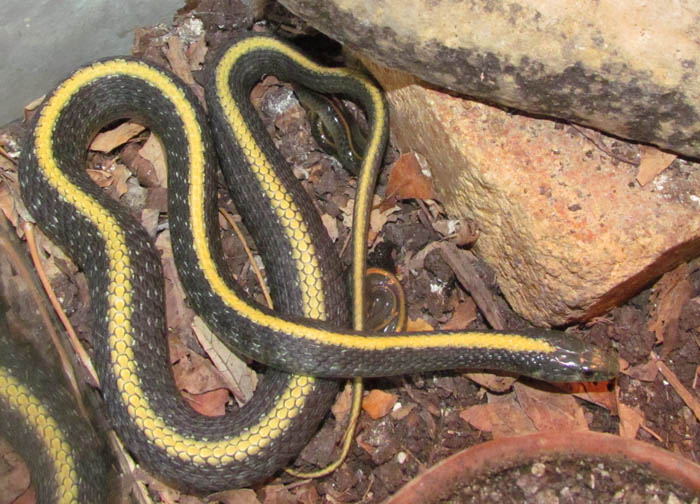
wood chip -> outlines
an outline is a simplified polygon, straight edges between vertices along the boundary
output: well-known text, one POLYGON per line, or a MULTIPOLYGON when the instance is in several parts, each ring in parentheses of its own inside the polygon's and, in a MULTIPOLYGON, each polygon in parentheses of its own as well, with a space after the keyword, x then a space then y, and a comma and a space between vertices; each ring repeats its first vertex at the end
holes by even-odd
POLYGON ((649 330, 654 332, 658 343, 664 343, 663 355, 668 355, 676 346, 680 337, 679 321, 681 310, 690 299, 692 295, 692 287, 689 281, 689 268, 687 263, 683 263, 673 270, 663 275, 653 288, 649 303, 651 307, 651 315, 648 325, 649 330))
POLYGON ((441 243, 440 248, 442 256, 455 273, 459 281, 465 289, 472 297, 483 314, 493 329, 500 330, 505 329, 505 322, 496 302, 493 294, 480 277, 473 263, 476 259, 471 252, 459 250, 456 246, 450 243, 441 243))
POLYGON ((675 391, 684 402, 693 412, 696 418, 700 421, 700 401, 687 389, 683 385, 672 370, 662 361, 658 360, 656 364, 659 370, 675 391))
POLYGON ((24 114, 25 124, 30 122, 34 114, 38 108, 43 102, 46 96, 46 94, 36 99, 31 102, 24 107, 24 114))

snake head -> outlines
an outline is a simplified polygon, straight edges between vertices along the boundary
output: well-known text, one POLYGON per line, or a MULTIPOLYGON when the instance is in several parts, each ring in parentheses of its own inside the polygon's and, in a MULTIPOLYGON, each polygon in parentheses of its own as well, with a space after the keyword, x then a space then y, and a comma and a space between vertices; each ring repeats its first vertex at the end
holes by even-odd
POLYGON ((547 332, 542 338, 554 347, 554 352, 548 355, 548 364, 533 372, 530 376, 550 382, 585 382, 606 381, 614 378, 619 372, 619 363, 617 353, 613 351, 607 350, 591 345, 565 333, 547 332))

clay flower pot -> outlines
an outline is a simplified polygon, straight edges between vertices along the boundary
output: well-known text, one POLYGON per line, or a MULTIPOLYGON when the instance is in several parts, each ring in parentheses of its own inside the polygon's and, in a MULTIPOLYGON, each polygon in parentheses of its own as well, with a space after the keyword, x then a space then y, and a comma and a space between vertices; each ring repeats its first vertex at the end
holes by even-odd
POLYGON ((625 439, 614 435, 592 432, 542 433, 498 439, 471 447, 444 460, 412 480, 388 500, 385 504, 431 503, 450 495, 473 480, 517 466, 542 459, 562 456, 571 459, 582 457, 594 457, 615 462, 624 462, 640 465, 654 475, 700 495, 700 466, 683 457, 640 441, 625 439))

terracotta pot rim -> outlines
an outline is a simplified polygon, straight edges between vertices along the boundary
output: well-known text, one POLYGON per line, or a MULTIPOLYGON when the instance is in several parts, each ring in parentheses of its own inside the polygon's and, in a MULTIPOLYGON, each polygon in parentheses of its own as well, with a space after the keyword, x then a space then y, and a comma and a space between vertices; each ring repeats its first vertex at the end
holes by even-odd
POLYGON ((564 433, 541 433, 497 439, 468 448, 442 461, 412 480, 386 501, 386 504, 428 503, 447 494, 468 480, 492 471, 502 470, 515 465, 529 462, 546 455, 594 456, 608 458, 619 458, 645 465, 652 471, 693 491, 700 492, 700 466, 681 456, 641 441, 627 439, 614 435, 595 432, 568 432, 564 433))

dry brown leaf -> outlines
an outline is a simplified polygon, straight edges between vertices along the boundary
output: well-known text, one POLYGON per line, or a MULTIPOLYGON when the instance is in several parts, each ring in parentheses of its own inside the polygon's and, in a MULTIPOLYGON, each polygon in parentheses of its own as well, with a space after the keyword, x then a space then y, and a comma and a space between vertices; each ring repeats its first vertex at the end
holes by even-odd
POLYGON ((17 228, 19 220, 19 215, 15 204, 15 200, 10 192, 9 188, 5 185, 0 185, 0 209, 8 220, 12 223, 13 227, 17 228))
POLYGON ((565 383, 557 384, 557 388, 565 391, 581 399, 609 410, 613 414, 617 414, 618 402, 615 390, 609 390, 608 382, 582 382, 580 383, 565 383))
POLYGON ((654 382, 658 373, 658 368, 654 360, 650 360, 645 363, 629 368, 623 373, 634 378, 638 380, 648 382, 654 382))
POLYGON ((339 234, 338 223, 336 218, 328 214, 324 214, 320 217, 327 231, 329 236, 333 242, 337 241, 339 234))
POLYGON ((156 209, 146 208, 142 210, 141 217, 141 224, 149 235, 153 238, 157 235, 156 234, 160 212, 156 209))
POLYGON ((370 417, 375 420, 385 416, 392 411, 391 410, 396 403, 398 399, 396 395, 385 392, 378 389, 373 389, 362 400, 362 409, 367 412, 370 417))
POLYGON ((195 317, 192 326, 199 343, 213 362, 236 399, 241 404, 247 402, 252 397, 258 382, 256 373, 248 367, 246 363, 228 349, 209 329, 199 317, 195 317))
POLYGON ((310 482, 306 484, 294 489, 295 504, 320 504, 327 501, 326 498, 322 499, 317 490, 315 484, 310 482))
POLYGON ((436 249, 440 249, 443 242, 437 241, 429 243, 422 249, 413 255, 410 251, 407 251, 407 255, 405 260, 406 268, 410 270, 420 270, 424 268, 425 261, 425 257, 431 252, 436 249))
POLYGON ((167 40, 167 49, 166 56, 173 72, 174 73, 187 84, 190 85, 195 82, 190 68, 190 65, 185 55, 185 50, 181 39, 176 35, 171 35, 167 40))
POLYGON ((628 406, 623 403, 619 403, 619 417, 620 421, 619 426, 619 433, 621 437, 629 439, 634 439, 636 436, 639 429, 643 424, 645 420, 643 412, 637 407, 632 407, 628 406))
POLYGON ((226 411, 226 405, 229 399, 229 393, 227 389, 218 389, 200 394, 191 394, 187 392, 183 392, 183 396, 188 403, 194 410, 203 415, 212 417, 223 416, 226 411))
POLYGON ((186 56, 184 47, 181 39, 175 35, 171 35, 167 41, 167 46, 166 57, 174 73, 183 80, 197 97, 200 103, 205 107, 204 91, 202 87, 195 81, 191 71, 191 65, 186 56))
POLYGON ((400 420, 404 418, 413 410, 418 406, 414 403, 410 403, 401 407, 392 411, 390 417, 396 420, 400 420))
POLYGON ((217 493, 211 497, 223 504, 261 504, 254 490, 248 489, 237 489, 217 493))
MULTIPOLYGON (((16 172, 16 162, 12 160, 7 158, 0 152, 0 170, 11 172, 16 172)), ((0 150, 3 148, 0 144, 0 150)))
POLYGON ((168 340, 169 352, 169 360, 170 364, 174 364, 182 359, 187 357, 191 350, 183 343, 179 337, 169 332, 168 340))
POLYGON ((664 274, 654 287, 650 298, 651 316, 648 325, 649 330, 654 331, 658 343, 664 343, 663 354, 667 355, 677 346, 679 335, 679 319, 682 308, 692 296, 692 287, 689 281, 689 269, 687 263, 683 263, 673 270, 664 274))
POLYGON ((400 206, 394 205, 382 208, 380 204, 381 200, 379 196, 374 195, 373 200, 373 207, 370 213, 370 222, 367 239, 369 244, 374 244, 377 237, 380 233, 382 229, 387 222, 395 220, 396 216, 391 216, 400 210, 400 206))
POLYGON ((1 502, 18 502, 14 499, 24 498, 30 483, 30 475, 27 466, 21 460, 17 454, 13 452, 8 445, 3 442, 0 445, 0 457, 3 461, 3 471, 0 475, 0 493, 6 501, 0 501, 1 502))
POLYGON ((35 112, 45 99, 46 95, 44 95, 36 99, 31 102, 24 107, 24 114, 25 124, 29 123, 35 112))
POLYGON ((496 375, 489 373, 465 373, 465 376, 490 392, 499 393, 504 393, 511 389, 513 384, 517 379, 516 377, 502 376, 496 375))
POLYGON ((521 406, 515 399, 515 395, 495 396, 489 394, 489 403, 470 407, 460 412, 460 417, 477 429, 493 433, 493 439, 521 434, 533 433, 537 431, 532 421, 525 413, 521 406))
POLYGON ((470 296, 468 298, 456 305, 452 318, 443 326, 443 329, 448 330, 459 330, 464 329, 470 325, 477 317, 477 308, 474 301, 470 296))
POLYGON ((126 194, 128 187, 127 181, 132 175, 127 167, 119 163, 114 163, 107 169, 100 170, 98 169, 88 169, 86 170, 92 181, 100 187, 104 189, 109 188, 108 191, 113 197, 118 198, 126 194))
POLYGON ((571 395, 545 391, 517 382, 514 386, 514 391, 527 416, 532 420, 538 431, 559 431, 563 432, 589 430, 582 408, 571 395))
POLYGON ((424 320, 422 319, 416 319, 408 318, 406 326, 406 331, 409 332, 434 331, 434 327, 424 320))
POLYGON ((190 351, 182 358, 173 365, 173 372, 178 389, 186 391, 191 394, 200 394, 214 390, 227 387, 227 384, 221 375, 211 362, 207 359, 194 352, 190 351))
POLYGON ((204 31, 199 37, 188 46, 186 53, 188 61, 189 61, 191 70, 200 70, 203 66, 208 49, 204 31))
POLYGON ((353 387, 351 382, 348 382, 343 389, 338 395, 331 409, 331 411, 338 424, 344 424, 350 412, 352 405, 352 401, 353 387))
POLYGON ((167 164, 164 151, 161 143, 155 135, 151 134, 148 139, 138 153, 143 158, 150 161, 155 171, 158 185, 162 187, 167 187, 167 164))
POLYGON ((431 223, 434 230, 439 233, 443 237, 450 237, 455 235, 457 231, 457 227, 459 220, 454 219, 440 218, 431 223))
POLYGON ((261 491, 264 497, 263 504, 297 504, 297 500, 285 486, 280 484, 271 484, 262 488, 261 491))
POLYGON ((181 496, 180 492, 162 482, 153 478, 147 473, 143 472, 140 468, 136 468, 134 475, 139 480, 144 480, 148 482, 148 493, 142 495, 143 499, 138 501, 141 504, 151 504, 151 498, 148 494, 155 493, 158 497, 160 502, 171 504, 178 502, 181 496))
POLYGON ((112 181, 112 173, 104 170, 94 169, 87 169, 86 171, 89 176, 93 182, 103 189, 111 185, 112 181))
POLYGON ((415 153, 401 154, 401 156, 392 167, 389 179, 386 193, 388 198, 397 200, 406 199, 432 199, 434 195, 432 183, 432 178, 424 172, 415 153))
POLYGON ((124 144, 129 140, 140 133, 145 130, 145 126, 132 122, 126 122, 111 130, 99 133, 92 142, 89 149, 93 151, 97 151, 107 153, 124 144))
POLYGON ((132 175, 128 168, 122 164, 116 162, 112 169, 112 187, 113 187, 115 196, 119 198, 127 192, 128 188, 127 181, 132 175))
POLYGON ((676 155, 662 151, 655 147, 646 145, 640 146, 640 162, 636 178, 640 185, 644 186, 649 182, 657 175, 667 168, 677 157, 676 155))
POLYGON ((156 248, 160 251, 162 261, 165 290, 166 312, 166 322, 168 327, 173 328, 178 328, 184 330, 190 327, 195 313, 185 304, 186 295, 180 283, 173 256, 169 230, 165 230, 156 236, 156 248))

